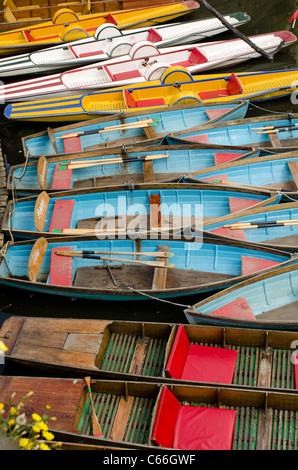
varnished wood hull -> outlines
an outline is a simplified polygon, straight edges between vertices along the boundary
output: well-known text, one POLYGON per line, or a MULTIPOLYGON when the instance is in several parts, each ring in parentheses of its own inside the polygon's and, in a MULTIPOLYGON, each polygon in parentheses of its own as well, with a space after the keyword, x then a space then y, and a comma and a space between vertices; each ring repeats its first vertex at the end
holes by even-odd
MULTIPOLYGON (((51 406, 50 415, 56 417, 56 421, 50 421, 50 429, 58 440, 71 443, 105 446, 130 449, 156 450, 151 438, 160 396, 161 384, 150 384, 142 382, 94 381, 91 385, 93 402, 100 398, 102 404, 96 407, 104 437, 99 439, 93 437, 87 389, 84 380, 1 376, 0 380, 1 400, 7 407, 12 393, 16 392, 13 403, 18 403, 28 391, 33 390, 33 394, 25 403, 23 410, 29 417, 33 411, 42 415, 45 403, 51 406), (132 436, 129 432, 134 423, 135 432, 132 436), (109 408, 104 409, 104 402, 109 408)), ((297 450, 297 434, 298 398, 297 394, 292 394, 260 390, 246 390, 226 387, 192 386, 174 384, 170 391, 182 406, 195 405, 235 410, 235 425, 231 443, 231 450, 277 450, 282 449, 297 450), (246 426, 246 432, 242 433, 243 425, 248 422, 253 423, 246 426), (274 431, 277 425, 279 430, 278 435, 274 431)), ((197 450, 193 446, 188 450, 197 450)))

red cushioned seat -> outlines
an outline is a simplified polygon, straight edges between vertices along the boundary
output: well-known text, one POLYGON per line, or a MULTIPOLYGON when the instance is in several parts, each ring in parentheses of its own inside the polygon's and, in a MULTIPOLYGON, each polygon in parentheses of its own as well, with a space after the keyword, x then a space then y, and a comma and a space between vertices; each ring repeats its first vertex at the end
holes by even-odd
POLYGON ((233 435, 236 416, 236 410, 232 410, 191 406, 180 406, 177 417, 173 440, 172 448, 187 450, 232 450, 232 445, 233 435))
POLYGON ((214 229, 209 232, 233 238, 244 240, 247 240, 246 236, 245 231, 241 229, 231 230, 230 228, 220 227, 221 228, 214 229))
POLYGON ((165 371, 168 376, 177 379, 196 381, 224 383, 232 383, 237 358, 238 352, 233 350, 222 348, 190 344, 187 334, 183 325, 179 325, 166 366, 165 371))
POLYGON ((167 387, 163 386, 160 396, 159 403, 157 411, 151 436, 151 440, 157 445, 164 447, 171 448, 173 443, 173 438, 176 420, 180 405, 180 403, 177 398, 173 395, 167 387))
POLYGON ((51 233, 54 229, 58 229, 69 228, 72 215, 73 208, 74 206, 75 200, 59 200, 55 201, 49 230, 51 233))
POLYGON ((72 170, 70 169, 63 170, 59 170, 60 164, 56 164, 55 167, 52 183, 52 189, 58 189, 56 190, 63 189, 68 189, 71 187, 72 175, 72 170))
POLYGON ((82 150, 80 137, 79 136, 77 137, 72 137, 63 139, 64 153, 78 152, 82 150))
POLYGON ((215 153, 214 156, 214 163, 215 165, 219 165, 230 161, 242 156, 242 154, 230 153, 215 153))
POLYGON ((241 274, 243 275, 247 275, 257 271, 271 267, 279 264, 279 262, 271 260, 257 258, 253 257, 245 256, 241 256, 241 274))
POLYGON ((145 107, 160 106, 165 104, 165 100, 162 98, 153 98, 151 99, 137 100, 136 103, 136 107, 145 107))
POLYGON ((256 200, 245 199, 239 198, 235 198, 229 197, 229 202, 230 212, 233 213, 238 211, 243 210, 247 208, 257 204, 259 202, 256 200))
POLYGON ((133 78, 137 78, 141 77, 141 73, 137 70, 130 70, 128 71, 116 73, 113 74, 113 78, 118 81, 131 79, 133 78))
POLYGON ((209 315, 214 315, 226 317, 230 317, 240 319, 244 319, 255 320, 255 317, 245 297, 242 297, 233 301, 226 305, 209 313, 209 315))
POLYGON ((223 409, 192 406, 183 406, 170 390, 164 385, 159 396, 160 397, 151 435, 151 439, 154 444, 163 447, 187 450, 231 450, 233 434, 236 416, 236 411, 223 409))
POLYGON ((228 96, 229 94, 227 90, 225 89, 218 89, 220 90, 215 90, 205 91, 199 92, 199 95, 202 100, 204 100, 221 97, 224 96, 228 96))
POLYGON ((72 262, 73 258, 72 257, 57 255, 55 251, 71 251, 73 247, 62 247, 64 246, 52 249, 51 253, 50 268, 50 281, 49 279, 50 284, 58 285, 63 286, 72 286, 72 262))
POLYGON ((223 348, 191 344, 189 347, 185 362, 181 376, 182 380, 193 380, 197 381, 230 384, 232 383, 238 354, 235 350, 223 348))

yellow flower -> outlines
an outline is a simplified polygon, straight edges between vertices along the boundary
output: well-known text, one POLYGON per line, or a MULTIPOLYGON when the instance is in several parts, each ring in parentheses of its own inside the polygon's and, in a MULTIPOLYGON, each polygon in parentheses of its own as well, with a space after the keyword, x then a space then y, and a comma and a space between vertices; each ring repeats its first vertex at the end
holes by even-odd
POLYGON ((51 406, 50 405, 46 405, 46 410, 52 409, 51 408, 51 406))
POLYGON ((7 422, 8 426, 13 426, 15 424, 15 420, 13 419, 11 419, 7 422))
POLYGON ((33 420, 39 422, 37 421, 41 421, 41 417, 36 413, 33 413, 32 416, 33 420))
POLYGON ((12 406, 10 409, 10 415, 15 415, 17 412, 16 408, 12 406))
POLYGON ((38 424, 34 425, 33 424, 32 428, 35 433, 39 433, 40 432, 40 428, 38 424))
POLYGON ((46 431, 48 430, 48 426, 42 421, 41 420, 38 424, 38 425, 40 429, 41 430, 46 431))
POLYGON ((4 408, 4 404, 2 403, 0 403, 0 410, 1 412, 4 408))
POLYGON ((52 450, 50 448, 47 444, 43 443, 40 444, 40 449, 43 450, 52 450))
POLYGON ((30 442, 28 438, 21 438, 19 441, 19 443, 20 447, 25 448, 26 448, 29 443, 30 442))
POLYGON ((49 440, 50 441, 54 439, 54 435, 50 432, 46 431, 43 431, 43 436, 45 440, 49 440))
POLYGON ((5 352, 8 350, 8 349, 2 341, 0 341, 0 351, 5 352))

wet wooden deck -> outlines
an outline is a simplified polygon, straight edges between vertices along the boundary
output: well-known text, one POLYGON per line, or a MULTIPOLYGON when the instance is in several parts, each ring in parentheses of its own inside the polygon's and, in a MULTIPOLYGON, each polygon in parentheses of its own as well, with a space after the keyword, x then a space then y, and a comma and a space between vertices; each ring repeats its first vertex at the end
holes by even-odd
POLYGON ((0 248, 1 248, 4 242, 4 235, 1 231, 1 227, 3 215, 5 210, 8 198, 7 187, 7 179, 5 161, 1 148, 0 149, 0 248))

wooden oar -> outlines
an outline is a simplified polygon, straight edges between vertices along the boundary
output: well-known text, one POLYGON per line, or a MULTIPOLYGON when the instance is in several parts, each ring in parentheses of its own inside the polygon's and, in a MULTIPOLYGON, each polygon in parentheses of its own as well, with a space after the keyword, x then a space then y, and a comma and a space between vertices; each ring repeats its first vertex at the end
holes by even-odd
POLYGON ((171 268, 175 266, 175 264, 174 263, 170 263, 167 261, 148 261, 132 260, 119 258, 115 258, 103 256, 99 256, 90 254, 91 255, 80 253, 75 253, 67 251, 56 251, 57 255, 73 257, 78 257, 82 258, 95 259, 101 260, 112 261, 126 262, 136 264, 146 265, 156 267, 162 267, 171 268))
POLYGON ((117 158, 104 159, 100 161, 98 160, 83 161, 81 160, 75 161, 75 160, 67 162, 62 162, 58 168, 58 170, 62 170, 77 169, 112 164, 132 162, 143 161, 150 161, 165 158, 167 158, 171 155, 167 154, 163 155, 162 153, 158 155, 153 155, 133 157, 117 158))
POLYGON ((297 130, 297 126, 296 128, 295 125, 284 128, 279 128, 271 130, 264 131, 260 132, 257 132, 257 134, 273 134, 283 132, 292 131, 297 130))
POLYGON ((238 226, 234 226, 228 227, 232 230, 241 229, 262 228, 268 228, 284 226, 293 226, 298 225, 298 221, 294 222, 290 221, 292 222, 283 222, 277 223, 263 222, 252 224, 253 223, 243 224, 239 224, 238 226))
POLYGON ((270 130, 284 128, 291 126, 290 127, 298 126, 298 124, 287 124, 285 125, 276 125, 278 126, 272 125, 266 126, 258 128, 254 128, 250 129, 253 131, 262 130, 270 130))
MULTIPOLYGON (((226 225, 224 225, 224 228, 236 227, 246 225, 254 225, 259 223, 261 222, 255 221, 251 222, 237 222, 232 224, 226 225)), ((282 220, 266 221, 260 223, 272 224, 287 223, 294 222, 298 222, 298 219, 284 219, 286 220, 282 220)))
POLYGON ((166 257, 164 258, 173 257, 175 253, 167 252, 122 252, 114 251, 116 252, 108 251, 98 251, 80 250, 76 251, 74 250, 70 252, 76 254, 102 254, 123 255, 134 255, 138 256, 157 257, 166 257))
POLYGON ((91 405, 92 411, 92 421, 93 435, 96 437, 103 437, 103 434, 99 424, 97 416, 95 410, 93 402, 92 394, 91 390, 90 377, 84 377, 88 390, 89 397, 91 405))
POLYGON ((57 137, 57 139, 63 139, 83 136, 87 135, 91 135, 99 133, 110 132, 110 131, 131 129, 157 125, 157 122, 161 120, 162 119, 148 119, 144 120, 138 121, 132 123, 109 126, 98 130, 94 130, 82 131, 66 134, 64 134, 60 137, 57 137))

